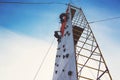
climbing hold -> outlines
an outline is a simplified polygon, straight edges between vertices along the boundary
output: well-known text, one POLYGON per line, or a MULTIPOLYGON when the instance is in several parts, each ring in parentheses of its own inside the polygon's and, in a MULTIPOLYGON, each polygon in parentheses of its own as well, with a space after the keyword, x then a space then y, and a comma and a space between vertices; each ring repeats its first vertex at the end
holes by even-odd
POLYGON ((70 57, 69 56, 69 54, 66 54, 66 58, 70 57))
POLYGON ((70 76, 72 76, 72 71, 69 71, 68 74, 70 76))

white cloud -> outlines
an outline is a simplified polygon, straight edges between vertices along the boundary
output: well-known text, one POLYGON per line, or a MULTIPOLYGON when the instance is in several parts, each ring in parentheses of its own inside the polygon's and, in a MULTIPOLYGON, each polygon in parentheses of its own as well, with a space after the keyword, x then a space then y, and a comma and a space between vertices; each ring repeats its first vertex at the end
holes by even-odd
MULTIPOLYGON (((0 76, 1 74, 0 80, 33 80, 33 78, 35 74, 47 51, 49 46, 50 46, 50 43, 47 42, 42 40, 38 40, 33 38, 18 34, 15 33, 1 27, 0 28, 0 76)), ((55 53, 56 49, 55 46, 52 46, 52 49, 50 51, 49 55, 48 55, 46 60, 39 73, 39 74, 38 78, 44 80, 50 80, 52 77, 54 62, 54 58, 56 51, 55 53), (47 78, 46 76, 47 73, 47 78)))
MULTIPOLYGON (((0 28, 0 76, 1 74, 0 80, 33 80, 33 78, 43 58, 47 51, 49 46, 50 46, 50 42, 39 40, 26 36, 18 34, 15 33, 1 27, 0 28)), ((99 44, 104 56, 111 73, 114 80, 118 80, 120 78, 119 75, 120 74, 119 69, 120 65, 119 62, 120 58, 119 60, 120 53, 119 55, 120 49, 120 43, 115 41, 114 40, 112 36, 109 34, 113 33, 115 36, 115 31, 112 30, 112 26, 111 28, 106 26, 100 25, 95 25, 97 24, 93 25, 92 26, 93 31, 95 34, 95 36, 99 44)), ((53 46, 47 58, 38 75, 36 80, 52 80, 53 69, 55 60, 56 48, 56 46, 53 46)))

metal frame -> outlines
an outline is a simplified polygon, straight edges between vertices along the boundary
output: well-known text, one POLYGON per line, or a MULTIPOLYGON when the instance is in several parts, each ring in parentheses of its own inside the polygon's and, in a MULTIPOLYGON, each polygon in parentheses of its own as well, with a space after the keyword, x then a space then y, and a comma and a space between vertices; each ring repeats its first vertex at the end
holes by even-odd
MULTIPOLYGON (((76 63, 77 68, 77 72, 78 80, 112 80, 112 78, 110 74, 109 70, 103 56, 98 44, 92 31, 89 25, 89 24, 86 19, 85 15, 83 13, 82 9, 80 8, 75 7, 71 5, 70 6, 70 7, 76 10, 76 14, 74 16, 72 20, 72 25, 78 26, 84 29, 84 30, 80 38, 77 43, 74 47, 75 47, 76 60, 77 64, 76 63), (94 63, 96 64, 91 64, 94 63)), ((76 34, 74 34, 77 36, 80 36, 76 34)), ((78 32, 80 32, 79 30, 78 32)))

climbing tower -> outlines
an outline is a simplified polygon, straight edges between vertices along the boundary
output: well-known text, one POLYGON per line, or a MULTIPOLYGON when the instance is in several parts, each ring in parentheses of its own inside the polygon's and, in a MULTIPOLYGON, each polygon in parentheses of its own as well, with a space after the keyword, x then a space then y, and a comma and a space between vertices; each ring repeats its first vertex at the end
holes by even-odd
POLYGON ((88 22, 87 21, 85 16, 81 8, 78 8, 71 5, 68 5, 68 7, 65 13, 63 13, 60 15, 61 27, 59 31, 55 31, 55 35, 53 35, 57 38, 58 44, 57 52, 56 57, 54 71, 53 76, 53 80, 112 80, 112 78, 109 71, 104 59, 101 51, 93 33, 88 22))

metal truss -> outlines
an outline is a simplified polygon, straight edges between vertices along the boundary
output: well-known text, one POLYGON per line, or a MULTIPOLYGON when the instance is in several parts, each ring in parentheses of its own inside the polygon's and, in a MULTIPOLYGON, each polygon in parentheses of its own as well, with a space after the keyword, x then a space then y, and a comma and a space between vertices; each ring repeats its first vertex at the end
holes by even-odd
POLYGON ((112 80, 112 78, 110 74, 109 70, 103 56, 98 44, 92 31, 89 25, 89 24, 86 19, 81 8, 77 8, 73 6, 70 7, 75 10, 76 10, 76 11, 72 20, 72 25, 75 26, 79 27, 83 29, 83 31, 81 30, 75 29, 73 30, 74 38, 74 43, 77 42, 74 46, 75 47, 76 57, 77 74, 78 80, 112 80), (75 38, 77 37, 81 37, 79 39, 75 38))

